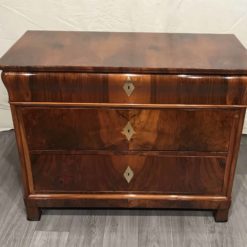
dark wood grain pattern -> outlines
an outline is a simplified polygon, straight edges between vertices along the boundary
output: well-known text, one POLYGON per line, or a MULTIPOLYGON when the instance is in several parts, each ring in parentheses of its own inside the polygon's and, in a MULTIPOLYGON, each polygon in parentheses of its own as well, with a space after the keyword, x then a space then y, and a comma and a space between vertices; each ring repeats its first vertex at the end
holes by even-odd
POLYGON ((227 152, 234 121, 238 119, 238 110, 197 109, 169 109, 155 110, 141 109, 137 110, 113 109, 95 109, 46 107, 26 107, 21 109, 20 113, 22 116, 28 145, 31 150, 138 150, 157 150, 182 151, 227 152), (122 132, 129 121, 135 133, 132 135, 129 141, 122 132))
POLYGON ((126 73, 191 73, 226 74, 247 74, 247 52, 234 35, 224 34, 178 34, 156 33, 127 33, 93 32, 35 31, 28 31, 24 35, 0 60, 0 69, 11 71, 78 71, 126 73))
MULTIPOLYGON (((154 195, 147 200, 147 195, 141 194, 136 200, 130 199, 122 199, 123 205, 132 206, 132 209, 110 209, 108 205, 120 204, 118 199, 109 199, 108 195, 104 194, 104 199, 96 199, 98 195, 93 195, 95 199, 88 199, 93 194, 83 194, 84 199, 73 199, 73 206, 77 205, 77 209, 65 209, 43 208, 41 221, 31 223, 27 221, 21 196, 21 182, 18 178, 20 165, 13 131, 0 132, 0 179, 1 183, 0 240, 0 246, 30 247, 43 245, 52 247, 75 246, 79 243, 83 246, 102 246, 107 247, 111 246, 126 247, 152 246, 154 243, 161 247, 177 246, 181 247, 196 246, 204 247, 219 246, 224 242, 226 247, 245 247, 247 240, 247 225, 245 221, 247 217, 247 171, 246 160, 247 136, 242 136, 237 168, 234 185, 232 210, 231 210, 228 224, 216 224, 211 217, 212 212, 207 210, 181 210, 182 206, 203 208, 202 207, 212 208, 212 211, 224 202, 223 197, 215 196, 200 196, 201 201, 191 200, 192 196, 186 196, 187 201, 174 199, 174 195, 163 197, 159 200, 155 200, 159 195, 154 195), (138 209, 137 200, 143 206, 160 206, 160 209, 138 209), (86 209, 82 207, 92 205, 96 206, 96 202, 106 208, 86 209), (178 210, 163 210, 164 206, 170 207, 175 206, 181 208, 178 210), (206 197, 207 201, 202 199, 206 197)), ((66 200, 60 200, 57 194, 53 194, 52 199, 44 195, 37 194, 31 198, 38 205, 43 207, 50 204, 64 206, 72 204, 67 194, 66 200)), ((121 194, 122 198, 126 198, 126 194, 121 194)), ((60 198, 66 196, 59 194, 60 198)), ((79 194, 72 196, 78 198, 79 194)), ((197 195, 192 197, 198 199, 197 195)))
POLYGON ((32 155, 32 167, 34 182, 34 190, 38 193, 88 193, 92 192, 115 193, 141 193, 190 194, 195 194, 199 195, 204 194, 222 194, 225 168, 225 158, 205 157, 182 157, 147 155, 67 155, 40 154, 42 155, 32 155), (132 179, 129 184, 124 177, 124 172, 129 166, 134 174, 132 179))
POLYGON ((64 32, 32 31, 26 33, 0 60, 3 81, 8 91, 21 161, 24 189, 24 197, 28 220, 39 220, 42 207, 107 207, 146 208, 186 208, 213 209, 215 221, 227 221, 238 151, 247 103, 247 52, 233 35, 120 33, 64 32), (123 175, 128 166, 134 174, 129 183, 123 175))
POLYGON ((234 105, 247 106, 247 76, 222 76, 168 75, 112 74, 66 73, 19 73, 7 72, 2 74, 3 79, 9 92, 9 98, 11 102, 67 102, 102 103, 149 104, 191 104, 234 105), (129 97, 122 88, 129 77, 134 86, 134 89, 129 97))

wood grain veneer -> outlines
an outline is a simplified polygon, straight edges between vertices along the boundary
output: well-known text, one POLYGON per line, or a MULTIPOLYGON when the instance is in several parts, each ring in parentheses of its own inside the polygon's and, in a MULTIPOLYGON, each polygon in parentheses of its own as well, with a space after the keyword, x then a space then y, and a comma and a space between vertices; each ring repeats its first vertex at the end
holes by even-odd
POLYGON ((181 74, 177 75, 153 75, 131 74, 131 79, 135 87, 135 89, 129 97, 123 89, 123 83, 130 74, 67 73, 57 73, 51 72, 49 73, 41 72, 21 73, 11 72, 2 73, 2 78, 5 83, 9 93, 10 100, 14 102, 42 102, 99 103, 146 104, 194 104, 207 105, 247 105, 246 91, 247 76, 232 76, 192 75, 185 75, 181 74), (4 80, 6 76, 9 80, 4 80))
POLYGON ((25 201, 28 220, 39 220, 42 208, 51 207, 62 207, 193 208, 214 210, 215 221, 227 221, 237 157, 247 101, 247 52, 233 35, 122 33, 28 31, 0 60, 3 81, 8 91, 22 168, 25 201))
POLYGON ((0 61, 0 67, 6 71, 21 71, 19 72, 43 71, 76 72, 74 71, 114 73, 165 73, 184 74, 182 73, 204 74, 240 74, 247 75, 247 62, 246 60, 247 52, 235 36, 231 34, 190 34, 154 33, 84 32, 44 31, 27 31, 9 51, 4 55, 0 61))
POLYGON ((80 149, 85 150, 151 150, 184 151, 199 151, 224 152, 228 151, 231 131, 233 130, 234 122, 239 118, 239 110, 226 109, 222 110, 214 109, 163 109, 108 109, 84 108, 72 107, 68 108, 60 107, 26 107, 17 110, 23 119, 23 126, 25 130, 27 142, 30 150, 76 150, 80 149), (122 132, 128 121, 135 131, 129 141, 122 132))
POLYGON ((226 161, 225 157, 190 157, 185 156, 181 157, 173 156, 151 155, 141 155, 137 154, 119 155, 104 154, 98 155, 93 154, 89 155, 75 155, 47 154, 31 155, 35 192, 40 193, 95 193, 99 192, 106 193, 125 193, 130 191, 134 193, 175 194, 201 194, 220 195, 223 190, 223 186, 226 161), (127 165, 133 170, 134 176, 129 184, 123 177, 127 165))

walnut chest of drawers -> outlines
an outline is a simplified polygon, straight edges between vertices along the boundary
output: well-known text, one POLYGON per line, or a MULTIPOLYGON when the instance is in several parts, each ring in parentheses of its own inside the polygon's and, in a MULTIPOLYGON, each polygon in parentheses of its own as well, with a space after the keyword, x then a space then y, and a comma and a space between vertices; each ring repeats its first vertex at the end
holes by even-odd
POLYGON ((23 175, 24 197, 28 220, 39 220, 42 208, 59 207, 172 208, 212 209, 216 221, 227 221, 231 199, 231 193, 247 101, 247 52, 234 35, 123 33, 80 32, 28 31, 1 59, 2 79, 8 91, 23 175))

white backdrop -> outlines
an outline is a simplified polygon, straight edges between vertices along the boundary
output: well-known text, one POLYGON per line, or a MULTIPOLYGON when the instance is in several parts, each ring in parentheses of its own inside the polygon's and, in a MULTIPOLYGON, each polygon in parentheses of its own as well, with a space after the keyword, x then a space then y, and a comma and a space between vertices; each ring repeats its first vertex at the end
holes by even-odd
MULTIPOLYGON (((69 30, 102 31, 118 31, 141 32, 183 32, 224 33, 234 33, 247 48, 247 0, 145 0, 89 0, 91 1, 82 0, 0 0, 0 56, 4 54, 11 45, 27 30, 69 30)), ((11 128, 12 124, 8 104, 7 92, 0 80, 0 130, 11 128)), ((245 130, 247 134, 247 123, 245 130)))

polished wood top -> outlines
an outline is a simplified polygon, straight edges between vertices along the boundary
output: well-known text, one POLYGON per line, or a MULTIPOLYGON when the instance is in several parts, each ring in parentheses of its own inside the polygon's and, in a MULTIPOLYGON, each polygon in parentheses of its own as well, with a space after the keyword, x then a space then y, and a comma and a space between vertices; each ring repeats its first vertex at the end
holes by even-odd
POLYGON ((247 52, 234 35, 226 34, 178 34, 156 33, 121 33, 99 32, 35 31, 27 31, 17 42, 0 60, 0 69, 7 71, 68 71, 122 73, 174 73, 197 74, 247 74, 247 52))

